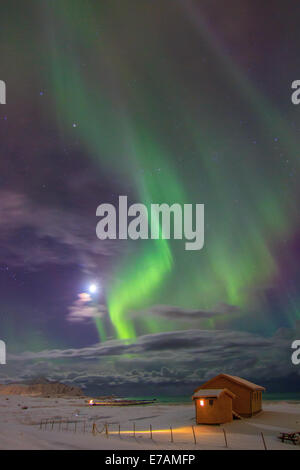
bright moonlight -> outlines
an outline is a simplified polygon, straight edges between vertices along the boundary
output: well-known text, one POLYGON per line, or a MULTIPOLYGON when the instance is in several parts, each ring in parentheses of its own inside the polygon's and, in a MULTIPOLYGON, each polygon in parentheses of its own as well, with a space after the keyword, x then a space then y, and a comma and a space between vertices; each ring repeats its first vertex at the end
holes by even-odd
POLYGON ((91 284, 89 287, 89 291, 90 293, 94 293, 97 292, 98 288, 99 287, 95 284, 91 284))

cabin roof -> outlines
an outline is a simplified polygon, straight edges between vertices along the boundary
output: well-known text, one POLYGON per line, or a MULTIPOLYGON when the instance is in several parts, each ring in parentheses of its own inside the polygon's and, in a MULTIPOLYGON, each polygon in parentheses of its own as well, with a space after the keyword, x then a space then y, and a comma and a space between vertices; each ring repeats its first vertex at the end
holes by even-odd
POLYGON ((265 389, 264 387, 256 384, 240 377, 227 374, 221 374, 219 375, 224 376, 236 382, 246 386, 246 387, 251 389, 254 390, 259 390, 264 391, 265 389))
POLYGON ((195 390, 196 393, 200 388, 201 388, 208 384, 215 379, 220 377, 224 377, 231 381, 239 384, 246 387, 246 388, 257 391, 257 390, 261 391, 265 391, 265 388, 240 377, 222 373, 214 377, 209 380, 204 384, 195 390))
POLYGON ((225 388, 221 389, 200 389, 194 393, 192 397, 193 399, 198 398, 210 398, 208 397, 214 398, 218 398, 221 394, 225 393, 231 397, 231 398, 235 398, 236 397, 234 393, 225 388))

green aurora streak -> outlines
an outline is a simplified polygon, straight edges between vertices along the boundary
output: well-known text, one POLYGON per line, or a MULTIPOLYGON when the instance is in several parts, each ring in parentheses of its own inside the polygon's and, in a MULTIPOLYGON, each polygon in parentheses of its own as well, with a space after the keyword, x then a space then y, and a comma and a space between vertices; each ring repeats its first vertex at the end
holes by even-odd
MULTIPOLYGON (((279 242, 292 230, 296 207, 289 205, 293 188, 289 187, 285 193, 277 193, 276 188, 281 180, 282 170, 279 162, 272 161, 273 178, 270 182, 267 168, 262 165, 259 172, 251 150, 244 144, 246 136, 241 128, 237 134, 235 121, 227 114, 228 104, 221 95, 216 97, 214 103, 219 99, 220 118, 208 112, 199 113, 199 109, 208 110, 211 106, 210 84, 194 106, 192 93, 185 92, 184 79, 176 69, 174 63, 162 64, 159 76, 151 69, 155 58, 150 54, 149 65, 144 65, 148 75, 143 81, 149 85, 137 85, 133 93, 126 85, 137 75, 137 66, 127 57, 121 55, 117 34, 114 42, 96 43, 91 31, 84 28, 84 22, 79 21, 82 15, 92 21, 94 10, 87 11, 80 1, 73 5, 65 3, 65 13, 53 5, 47 11, 47 19, 53 15, 60 20, 61 28, 51 30, 50 40, 52 45, 52 75, 49 80, 57 103, 57 118, 63 131, 72 131, 72 122, 78 122, 76 132, 88 155, 99 163, 99 167, 118 175, 134 184, 136 200, 147 205, 151 203, 204 203, 206 208, 206 246, 198 253, 184 251, 183 243, 164 240, 155 240, 138 243, 134 255, 125 255, 115 268, 114 279, 108 290, 109 313, 119 339, 128 340, 140 333, 155 332, 183 327, 182 322, 172 321, 172 325, 161 318, 142 315, 135 319, 131 318, 131 312, 151 307, 156 301, 188 308, 213 308, 219 301, 251 310, 250 292, 257 284, 266 285, 277 273, 275 250, 279 242), (102 63, 98 77, 88 77, 76 56, 64 48, 61 38, 63 34, 76 42, 80 38, 78 49, 84 49, 90 60, 102 63), (180 109, 182 122, 178 137, 179 149, 175 147, 169 134, 168 120, 172 121, 171 111, 164 117, 159 118, 162 101, 180 109), (182 152, 186 162, 180 175, 172 160, 179 157, 182 152), (212 165, 211 156, 212 151, 227 155, 216 165, 212 165), (226 136, 235 134, 234 144, 226 136), (236 169, 234 178, 230 171, 233 165, 236 169), (199 163, 202 169, 199 176, 199 163)), ((250 106, 254 121, 258 120, 271 136, 277 135, 287 156, 295 149, 296 140, 276 111, 234 64, 228 62, 224 68, 224 58, 203 22, 195 25, 195 38, 200 34, 205 47, 213 51, 220 83, 230 90, 234 100, 239 100, 250 106), (237 86, 232 88, 232 79, 237 86)), ((215 320, 202 320, 205 327, 214 327, 215 320)), ((104 341, 103 325, 98 321, 99 336, 104 341)), ((271 147, 267 137, 263 138, 265 147, 271 147)), ((292 316, 300 317, 297 308, 292 316)))

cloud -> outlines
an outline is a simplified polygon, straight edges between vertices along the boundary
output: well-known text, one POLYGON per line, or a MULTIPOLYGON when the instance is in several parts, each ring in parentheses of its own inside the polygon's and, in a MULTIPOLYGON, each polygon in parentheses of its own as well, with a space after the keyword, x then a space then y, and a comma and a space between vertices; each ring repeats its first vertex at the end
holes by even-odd
POLYGON ((108 240, 101 241, 97 238, 95 232, 96 220, 90 217, 64 209, 34 202, 20 192, 6 191, 0 191, 0 251, 2 263, 8 263, 12 266, 21 267, 25 264, 27 268, 35 269, 47 263, 64 264, 78 264, 83 265, 88 269, 96 269, 99 265, 99 261, 105 257, 112 256, 119 251, 119 245, 108 240))
POLYGON ((13 366, 22 363, 29 363, 33 361, 46 361, 67 360, 69 371, 73 370, 68 361, 74 360, 74 370, 82 368, 82 374, 88 377, 98 370, 99 359, 101 358, 101 370, 104 371, 106 363, 110 376, 112 368, 119 367, 118 374, 122 377, 126 377, 126 371, 132 368, 133 361, 129 358, 134 357, 134 365, 141 375, 149 369, 154 370, 161 369, 162 366, 179 371, 184 371, 183 376, 188 377, 198 370, 203 378, 222 371, 243 376, 247 378, 257 377, 263 381, 269 377, 284 377, 292 372, 298 372, 291 362, 291 340, 280 334, 267 338, 245 332, 222 330, 216 331, 195 329, 189 330, 168 332, 141 336, 131 343, 113 340, 83 348, 63 350, 59 349, 36 352, 26 352, 16 355, 8 355, 7 362, 13 366))
POLYGON ((115 340, 111 340, 81 348, 44 350, 36 352, 27 351, 20 354, 8 354, 6 367, 0 369, 0 381, 4 383, 25 380, 43 375, 50 379, 57 380, 70 384, 81 386, 87 393, 96 394, 139 395, 156 396, 160 394, 175 395, 184 395, 192 393, 193 389, 213 376, 223 372, 243 377, 265 386, 271 382, 283 385, 285 391, 289 391, 288 386, 292 382, 292 391, 300 384, 300 368, 291 363, 292 341, 300 337, 300 330, 281 329, 271 338, 242 331, 189 329, 185 330, 143 335, 130 342, 115 340))
POLYGON ((194 329, 195 330, 183 330, 145 335, 141 336, 134 341, 129 342, 117 340, 111 340, 93 345, 89 347, 63 350, 59 349, 47 350, 36 352, 25 352, 21 354, 9 356, 11 360, 46 359, 79 358, 83 358, 96 359, 100 357, 119 356, 124 355, 137 354, 141 355, 155 353, 160 356, 162 352, 171 352, 176 355, 182 349, 182 357, 186 357, 195 354, 203 360, 203 355, 206 355, 205 360, 211 361, 212 357, 216 355, 227 356, 240 351, 240 358, 244 354, 249 355, 256 355, 266 349, 274 347, 274 338, 270 339, 249 333, 224 330, 215 331, 194 329))
POLYGON ((96 305, 92 303, 92 297, 87 293, 79 293, 78 298, 69 309, 68 314, 66 318, 68 322, 76 323, 89 321, 95 318, 102 318, 108 314, 107 307, 103 305, 96 304, 96 305))
POLYGON ((152 314, 168 318, 174 320, 198 320, 207 318, 211 318, 216 316, 220 316, 225 314, 236 313, 240 311, 238 307, 226 304, 227 303, 221 303, 217 304, 215 308, 211 310, 187 309, 182 308, 173 306, 165 305, 157 305, 152 307, 144 314, 152 314))

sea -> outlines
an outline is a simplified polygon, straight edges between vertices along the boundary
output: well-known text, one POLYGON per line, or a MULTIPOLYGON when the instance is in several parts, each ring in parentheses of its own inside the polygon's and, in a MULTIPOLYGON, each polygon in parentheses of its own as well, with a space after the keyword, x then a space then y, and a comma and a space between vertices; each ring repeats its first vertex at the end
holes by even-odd
MULTIPOLYGON (((156 398, 156 402, 160 404, 187 404, 191 403, 191 396, 157 396, 155 397, 151 396, 134 396, 126 397, 127 399, 138 400, 151 400, 154 398, 156 398)), ((269 393, 265 392, 267 393, 263 393, 263 401, 275 401, 296 402, 300 402, 300 392, 292 393, 294 392, 288 393, 269 393)))

